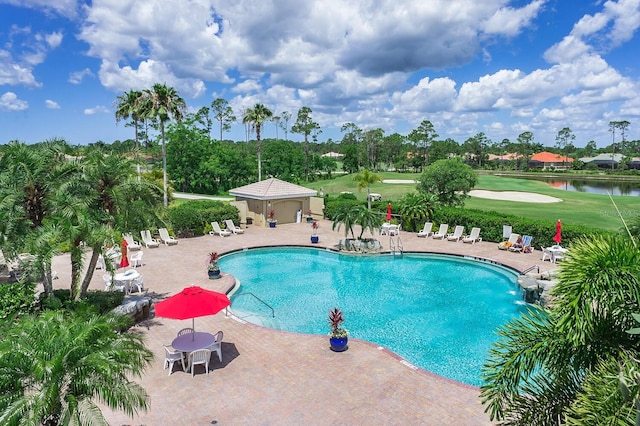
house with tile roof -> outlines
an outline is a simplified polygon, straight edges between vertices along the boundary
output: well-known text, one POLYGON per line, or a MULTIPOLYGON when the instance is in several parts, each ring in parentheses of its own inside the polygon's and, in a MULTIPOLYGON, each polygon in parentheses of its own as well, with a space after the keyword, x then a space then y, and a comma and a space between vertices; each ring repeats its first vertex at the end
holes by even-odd
POLYGON ((261 181, 230 190, 229 194, 236 197, 235 205, 246 203, 246 216, 253 220, 256 225, 267 226, 269 214, 272 210, 278 223, 294 223, 300 220, 301 215, 310 210, 314 217, 322 217, 324 202, 323 198, 317 197, 317 191, 274 178, 261 181))
POLYGON ((574 161, 573 158, 544 151, 533 155, 529 161, 529 166, 533 168, 542 168, 543 170, 548 168, 561 169, 567 169, 571 167, 571 163, 574 161))
POLYGON ((624 155, 617 153, 601 153, 594 157, 584 157, 579 159, 586 165, 591 164, 595 164, 598 168, 611 169, 618 168, 620 164, 624 161, 624 155))

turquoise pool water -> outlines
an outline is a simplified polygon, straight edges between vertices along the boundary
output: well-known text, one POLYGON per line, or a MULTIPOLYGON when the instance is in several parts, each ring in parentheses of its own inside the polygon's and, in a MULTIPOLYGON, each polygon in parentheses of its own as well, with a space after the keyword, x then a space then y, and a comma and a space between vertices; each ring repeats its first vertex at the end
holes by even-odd
POLYGON ((405 254, 401 257, 386 255, 361 256, 345 255, 318 249, 289 247, 246 250, 223 256, 219 263, 222 270, 237 277, 241 283, 240 289, 232 298, 232 310, 244 319, 273 328, 294 332, 327 335, 327 311, 336 305, 344 311, 345 325, 351 336, 379 344, 396 353, 415 365, 448 378, 473 385, 481 385, 479 375, 489 348, 496 339, 495 329, 519 314, 525 308, 517 294, 516 273, 503 267, 453 256, 422 254, 405 254), (258 301, 256 296, 275 309, 275 319, 266 306, 258 301))

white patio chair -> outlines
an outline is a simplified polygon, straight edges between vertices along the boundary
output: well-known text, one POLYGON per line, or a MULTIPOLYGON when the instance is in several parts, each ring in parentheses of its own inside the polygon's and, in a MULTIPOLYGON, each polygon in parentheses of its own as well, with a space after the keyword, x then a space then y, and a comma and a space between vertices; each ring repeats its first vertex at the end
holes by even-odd
POLYGON ((140 230, 142 243, 148 248, 154 248, 159 247, 160 243, 155 239, 151 237, 151 234, 149 230, 143 230, 145 231, 141 231, 140 230))
POLYGON ((123 233, 122 235, 127 244, 127 250, 132 251, 136 251, 141 249, 141 245, 136 242, 135 241, 130 233, 123 233))
POLYGON ((178 331, 177 336, 181 336, 185 334, 194 333, 194 329, 192 328, 184 328, 178 331))
POLYGON ((130 265, 135 268, 136 267, 143 266, 143 262, 142 261, 144 252, 141 250, 132 254, 130 258, 130 265))
POLYGON ((232 232, 228 230, 224 230, 222 229, 217 221, 213 221, 211 222, 212 230, 210 233, 212 235, 218 235, 222 237, 228 236, 232 235, 232 232))
POLYGON ((101 254, 100 254, 97 261, 96 265, 96 269, 99 269, 106 270, 106 266, 104 258, 105 257, 101 254))
POLYGON ((160 235, 161 240, 166 244, 164 245, 173 245, 178 244, 178 240, 177 240, 169 235, 168 230, 165 228, 159 228, 158 231, 160 235))
POLYGON ((218 331, 215 335, 215 339, 214 343, 207 348, 208 349, 212 352, 216 352, 218 356, 220 362, 222 362, 222 350, 221 346, 223 337, 223 333, 222 331, 218 331))
POLYGON ((180 361, 182 365, 183 371, 187 371, 186 370, 184 362, 184 358, 182 352, 176 351, 169 345, 163 345, 165 350, 164 369, 169 368, 169 376, 171 375, 173 370, 173 366, 176 361, 180 361))
POLYGON ((541 260, 544 261, 548 259, 549 261, 553 263, 553 256, 551 252, 548 248, 545 247, 541 247, 542 253, 542 255, 541 260))
POLYGON ((105 283, 105 291, 110 291, 112 290, 113 280, 113 276, 110 274, 103 274, 103 279, 105 283))
POLYGON ((227 219, 226 221, 225 219, 226 228, 234 234, 243 234, 244 232, 244 230, 239 227, 236 227, 231 219, 227 219))
POLYGON ((191 370, 192 378, 195 374, 195 365, 204 365, 206 370, 207 374, 209 374, 209 364, 211 356, 211 350, 207 349, 201 349, 193 351, 189 354, 189 369, 191 370))
POLYGON ((130 287, 130 292, 132 292, 136 288, 138 293, 142 293, 144 290, 144 280, 143 275, 141 275, 131 280, 129 287, 130 287))

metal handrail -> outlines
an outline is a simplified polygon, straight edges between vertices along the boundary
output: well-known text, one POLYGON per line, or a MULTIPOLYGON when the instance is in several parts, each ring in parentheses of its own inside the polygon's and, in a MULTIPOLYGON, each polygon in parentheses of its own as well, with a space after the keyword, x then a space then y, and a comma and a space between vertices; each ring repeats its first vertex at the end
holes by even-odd
POLYGON ((533 265, 520 273, 520 275, 524 275, 529 272, 535 269, 537 269, 537 273, 540 273, 540 266, 538 265, 533 265))
POLYGON ((271 310, 272 314, 272 318, 275 318, 275 312, 273 308, 264 301, 257 296, 251 292, 243 292, 235 295, 237 298, 237 296, 248 295, 252 296, 257 300, 263 304, 271 310))

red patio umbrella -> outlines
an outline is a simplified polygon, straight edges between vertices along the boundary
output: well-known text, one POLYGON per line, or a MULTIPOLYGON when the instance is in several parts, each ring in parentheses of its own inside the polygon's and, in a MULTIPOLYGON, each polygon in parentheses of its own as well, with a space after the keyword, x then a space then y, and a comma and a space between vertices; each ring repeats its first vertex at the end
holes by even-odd
POLYGON ((553 238, 554 241, 558 244, 560 244, 561 240, 561 226, 562 228, 561 222, 559 219, 556 224, 556 232, 554 237, 553 238))
POLYGON ((391 220, 392 214, 392 208, 390 203, 388 203, 387 210, 386 220, 389 221, 391 220))
POLYGON ((119 266, 119 267, 124 268, 129 266, 129 263, 127 253, 127 248, 128 244, 127 244, 126 240, 122 240, 121 245, 121 255, 122 253, 121 260, 119 266))
POLYGON ((232 304, 226 294, 221 293, 205 289, 198 286, 191 286, 185 288, 180 292, 154 305, 156 316, 174 319, 192 319, 192 329, 194 324, 194 318, 204 316, 213 315, 232 304))

